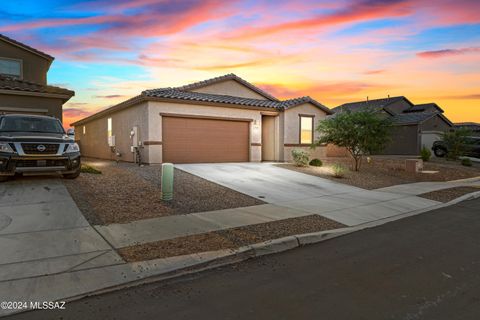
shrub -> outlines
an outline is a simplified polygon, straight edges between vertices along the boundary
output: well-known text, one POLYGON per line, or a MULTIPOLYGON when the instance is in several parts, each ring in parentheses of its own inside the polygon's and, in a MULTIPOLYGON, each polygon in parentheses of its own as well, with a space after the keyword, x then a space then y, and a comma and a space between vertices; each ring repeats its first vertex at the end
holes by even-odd
POLYGON ((97 174, 101 174, 102 172, 99 170, 91 166, 86 164, 82 164, 81 166, 81 170, 79 170, 83 173, 97 174))
POLYGON ((463 158, 461 161, 461 163, 464 167, 465 166, 471 167, 473 164, 471 160, 472 159, 467 158, 463 158))
POLYGON ((336 178, 343 178, 345 175, 347 169, 342 165, 340 164, 334 164, 332 167, 333 172, 333 176, 336 178))
POLYGON ((293 160, 296 166, 303 167, 308 166, 309 160, 309 153, 306 151, 302 149, 293 149, 291 153, 292 155, 293 160))
POLYGON ((428 162, 430 159, 432 154, 430 150, 424 146, 421 150, 420 156, 421 158, 424 162, 428 162))
POLYGON ((441 139, 446 147, 447 151, 447 159, 452 160, 456 160, 467 151, 468 147, 468 138, 472 133, 469 129, 461 128, 456 130, 448 132, 443 133, 441 139))
POLYGON ((316 158, 314 159, 312 159, 309 164, 309 165, 314 166, 321 167, 323 164, 321 160, 316 158))

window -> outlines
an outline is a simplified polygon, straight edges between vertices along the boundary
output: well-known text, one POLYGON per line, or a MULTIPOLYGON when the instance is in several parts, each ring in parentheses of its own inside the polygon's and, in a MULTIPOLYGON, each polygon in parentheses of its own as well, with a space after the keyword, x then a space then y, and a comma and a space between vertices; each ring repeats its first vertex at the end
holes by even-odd
POLYGON ((42 118, 23 116, 9 116, 1 118, 0 123, 0 132, 28 132, 49 133, 53 133, 66 134, 62 126, 62 125, 58 119, 50 118, 42 118))
POLYGON ((312 116, 300 116, 300 144, 312 144, 313 142, 313 123, 314 117, 312 116))
POLYGON ((108 137, 111 137, 112 135, 112 118, 108 118, 107 123, 107 133, 108 137))
POLYGON ((115 136, 113 136, 112 131, 112 118, 108 118, 107 123, 107 135, 108 145, 111 147, 115 147, 115 136))
POLYGON ((20 79, 22 74, 22 62, 19 60, 10 59, 4 58, 0 58, 0 74, 3 75, 20 79))

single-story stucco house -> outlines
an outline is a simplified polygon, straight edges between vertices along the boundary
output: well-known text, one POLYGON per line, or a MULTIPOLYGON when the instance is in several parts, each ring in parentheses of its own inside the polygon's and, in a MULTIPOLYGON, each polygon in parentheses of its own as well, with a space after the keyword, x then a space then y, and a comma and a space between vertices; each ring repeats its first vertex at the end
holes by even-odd
POLYGON ((0 34, 0 114, 9 113, 19 113, 43 115, 49 115, 62 120, 62 107, 75 93, 70 90, 54 86, 48 85, 47 80, 47 73, 54 59, 52 56, 8 37, 4 35, 0 34))
MULTIPOLYGON (((335 113, 347 111, 353 112, 363 110, 372 110, 392 119, 393 126, 390 142, 382 153, 388 155, 418 155, 422 147, 431 149, 433 142, 439 140, 442 133, 453 129, 455 125, 442 113, 444 112, 436 103, 430 103, 415 105, 410 100, 403 96, 346 103, 331 110, 335 113)), ((338 150, 333 150, 338 154, 338 150)))
POLYGON ((136 161, 139 155, 142 162, 150 164, 168 162, 176 163, 286 161, 291 160, 291 151, 295 148, 301 148, 309 151, 312 157, 325 157, 325 146, 311 150, 310 146, 318 136, 315 129, 319 121, 332 113, 329 109, 309 96, 282 101, 232 73, 222 76, 179 87, 157 89, 144 91, 139 95, 72 124, 75 128, 76 136, 84 156, 107 159, 118 159, 124 161, 136 161))

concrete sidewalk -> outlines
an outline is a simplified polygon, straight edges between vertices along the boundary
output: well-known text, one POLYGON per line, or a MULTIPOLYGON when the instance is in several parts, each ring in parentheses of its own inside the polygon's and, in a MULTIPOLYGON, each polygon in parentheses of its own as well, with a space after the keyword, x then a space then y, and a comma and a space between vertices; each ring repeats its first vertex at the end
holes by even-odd
POLYGON ((316 197, 256 206, 183 215, 162 217, 137 221, 125 224, 114 224, 95 227, 115 248, 119 248, 139 244, 232 228, 316 214, 323 216, 348 226, 354 226, 419 210, 436 207, 439 202, 418 197, 391 193, 363 190, 350 193, 316 197))
POLYGON ((476 187, 480 187, 480 176, 475 178, 471 178, 459 180, 444 182, 424 182, 405 184, 397 185, 389 187, 378 189, 375 191, 387 192, 408 195, 417 195, 434 191, 457 187, 469 186, 476 187))

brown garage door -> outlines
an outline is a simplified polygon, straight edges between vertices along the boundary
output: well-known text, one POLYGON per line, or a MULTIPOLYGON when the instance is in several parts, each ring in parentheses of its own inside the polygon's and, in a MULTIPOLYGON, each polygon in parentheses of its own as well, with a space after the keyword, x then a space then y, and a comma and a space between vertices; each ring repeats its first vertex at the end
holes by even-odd
POLYGON ((180 163, 223 162, 242 162, 249 161, 249 122, 239 121, 176 117, 171 117, 163 116, 162 128, 163 152, 163 162, 180 163))

